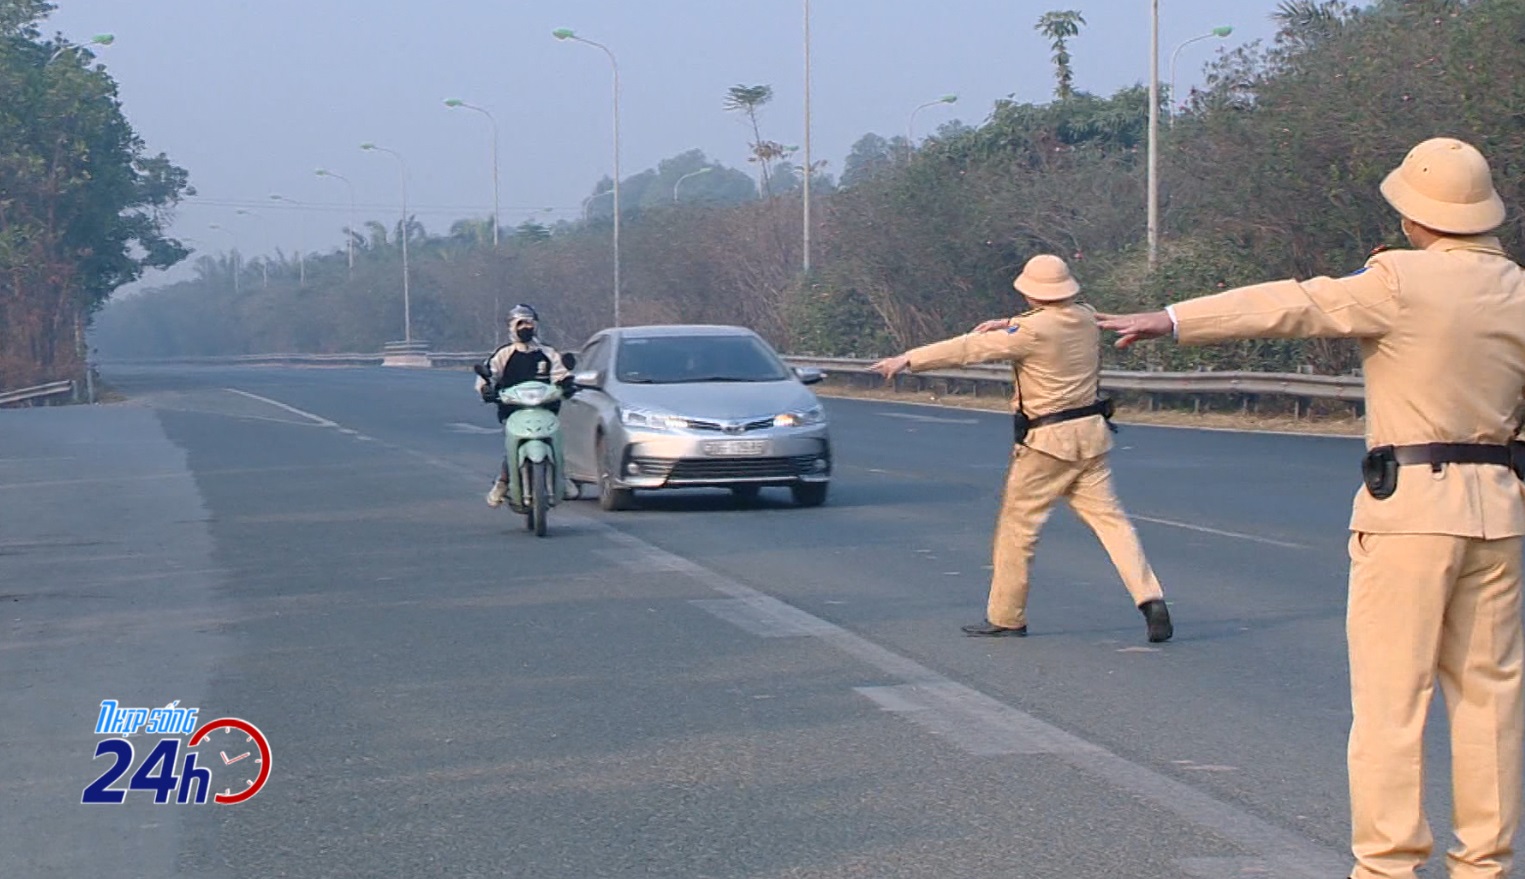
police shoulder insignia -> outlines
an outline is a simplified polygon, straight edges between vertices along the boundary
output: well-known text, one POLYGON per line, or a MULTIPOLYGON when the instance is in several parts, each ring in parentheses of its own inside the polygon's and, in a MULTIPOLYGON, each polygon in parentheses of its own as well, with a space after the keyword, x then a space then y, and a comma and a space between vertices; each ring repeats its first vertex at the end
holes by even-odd
POLYGON ((1354 277, 1362 274, 1368 271, 1370 267, 1368 266, 1362 266, 1362 267, 1351 273, 1346 277, 1354 277))
POLYGON ((1020 324, 1016 325, 1009 325, 1006 330, 1007 334, 1014 334, 1018 332, 1021 328, 1020 324))

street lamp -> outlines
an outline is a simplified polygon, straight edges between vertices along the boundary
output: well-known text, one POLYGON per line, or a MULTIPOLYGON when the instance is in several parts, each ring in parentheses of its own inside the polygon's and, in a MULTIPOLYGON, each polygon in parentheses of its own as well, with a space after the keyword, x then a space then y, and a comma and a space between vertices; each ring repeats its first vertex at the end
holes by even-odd
POLYGON ((408 240, 409 236, 407 202, 407 174, 405 161, 399 153, 371 142, 367 142, 360 145, 361 150, 381 152, 391 155, 397 160, 400 171, 402 202, 402 224, 400 230, 402 250, 402 269, 404 308, 404 342, 411 344, 410 288, 408 262, 408 240))
POLYGON ((916 115, 923 109, 940 104, 954 104, 957 100, 957 95, 947 94, 935 100, 924 103, 916 107, 911 113, 908 121, 907 134, 908 149, 914 149, 915 142, 913 128, 916 115))
POLYGON ((116 40, 113 34, 106 33, 93 36, 88 44, 68 45, 62 46, 52 54, 46 63, 51 63, 65 52, 88 48, 90 46, 109 46, 116 40))
MULTIPOLYGON (((299 266, 299 285, 305 287, 305 261, 300 242, 297 251, 299 266)), ((272 200, 293 205, 300 210, 305 209, 303 204, 278 194, 273 194, 269 196, 272 200)), ((299 233, 299 241, 305 241, 305 222, 300 213, 298 217, 299 233)))
POLYGON ((678 193, 682 182, 689 178, 713 171, 713 166, 706 166, 694 171, 680 176, 673 186, 673 200, 676 204, 679 199, 678 193))
POLYGON ((493 190, 493 244, 495 248, 499 245, 499 151, 499 133, 498 126, 492 114, 485 109, 458 99, 448 99, 443 102, 449 108, 462 108, 472 110, 480 113, 488 118, 492 126, 492 168, 493 190))
POLYGON ((237 236, 232 231, 217 223, 211 223, 208 228, 228 234, 233 243, 230 260, 232 264, 233 284, 235 296, 240 293, 240 277, 239 256, 237 245, 237 236))
POLYGON ((812 175, 811 148, 811 25, 810 0, 803 0, 804 120, 804 157, 805 171, 802 195, 802 273, 809 276, 811 265, 811 181, 812 175))
POLYGON ((612 51, 602 44, 577 36, 574 31, 560 27, 551 33, 558 40, 580 42, 602 50, 609 59, 613 75, 613 147, 614 151, 613 196, 614 299, 613 303, 614 327, 621 326, 620 298, 621 294, 620 271, 620 199, 619 195, 620 179, 620 139, 619 116, 620 83, 618 63, 612 51))
POLYGON ((1159 103, 1159 0, 1151 0, 1149 95, 1149 106, 1147 148, 1147 263, 1151 270, 1156 266, 1158 258, 1158 195, 1157 154, 1159 103))
POLYGON ((321 168, 314 171, 317 176, 340 180, 348 187, 350 199, 349 222, 349 228, 346 232, 349 276, 352 280, 354 265, 354 242, 355 190, 351 181, 339 174, 321 168))
POLYGON ((1198 41, 1215 38, 1226 38, 1232 34, 1233 26, 1220 26, 1207 33, 1187 40, 1178 45, 1172 52, 1170 63, 1170 82, 1169 95, 1172 105, 1170 116, 1173 123, 1179 101, 1176 89, 1176 69, 1177 59, 1181 51, 1187 46, 1198 41))
POLYGON ((608 189, 585 198, 582 202, 582 213, 584 222, 589 221, 589 211, 591 202, 596 199, 613 194, 614 189, 608 189))
POLYGON ((262 276, 262 285, 268 288, 268 279, 269 241, 268 228, 262 215, 246 209, 237 209, 235 214, 254 217, 259 223, 263 240, 263 253, 261 258, 262 276))

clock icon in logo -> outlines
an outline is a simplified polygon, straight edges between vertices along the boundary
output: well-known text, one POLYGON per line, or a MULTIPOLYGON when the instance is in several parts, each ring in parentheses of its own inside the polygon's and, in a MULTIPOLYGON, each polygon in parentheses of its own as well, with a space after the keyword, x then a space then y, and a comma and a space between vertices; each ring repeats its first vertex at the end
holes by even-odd
POLYGON ((213 800, 219 804, 236 804, 252 798, 266 784, 271 768, 271 749, 263 733, 251 723, 242 719, 229 717, 210 721, 195 731, 188 743, 188 747, 197 747, 205 742, 213 745, 217 750, 218 760, 207 761, 220 773, 229 773, 239 782, 226 784, 223 791, 214 795, 213 800))

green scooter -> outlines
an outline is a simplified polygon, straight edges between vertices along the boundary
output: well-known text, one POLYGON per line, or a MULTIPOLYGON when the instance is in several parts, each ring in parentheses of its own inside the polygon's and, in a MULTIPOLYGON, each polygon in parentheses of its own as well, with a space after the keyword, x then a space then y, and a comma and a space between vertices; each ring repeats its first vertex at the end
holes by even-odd
MULTIPOLYGON (((502 404, 520 407, 504 421, 505 450, 509 480, 508 504, 513 511, 526 516, 526 528, 539 537, 546 537, 548 512, 560 499, 564 464, 562 460, 559 417, 551 407, 565 397, 557 385, 531 380, 496 392, 496 401, 502 404)), ((476 364, 473 371, 491 384, 492 379, 486 365, 476 364)))

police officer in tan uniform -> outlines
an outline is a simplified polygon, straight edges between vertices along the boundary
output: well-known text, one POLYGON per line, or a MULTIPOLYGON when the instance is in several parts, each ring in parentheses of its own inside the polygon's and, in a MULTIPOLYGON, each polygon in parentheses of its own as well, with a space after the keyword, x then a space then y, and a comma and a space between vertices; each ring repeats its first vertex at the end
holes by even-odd
POLYGON ((1030 564, 1040 529, 1054 503, 1062 498, 1097 535, 1146 621, 1148 641, 1165 642, 1174 633, 1162 589, 1114 492, 1106 455, 1112 445, 1109 427, 1110 404, 1099 400, 1099 333, 1094 310, 1075 301, 1080 289, 1062 258, 1044 254, 1031 259, 1013 284, 1034 309, 1015 318, 984 323, 976 331, 880 361, 871 368, 888 378, 903 370, 920 371, 994 361, 1012 362, 1014 375, 1013 411, 1018 431, 994 539, 994 567, 985 621, 962 627, 973 636, 1025 636, 1030 564))
POLYGON ((1510 464, 1515 412, 1525 389, 1525 275, 1490 234, 1506 216, 1483 155, 1463 142, 1441 137, 1416 146, 1380 186, 1414 249, 1378 253, 1355 276, 1260 284, 1178 303, 1164 312, 1102 318, 1101 327, 1123 334, 1118 344, 1174 333, 1184 345, 1252 338, 1345 337, 1360 341, 1367 391, 1367 454, 1351 520, 1348 634, 1353 715, 1348 754, 1355 879, 1412 879, 1434 845, 1422 808, 1422 730, 1438 677, 1450 718, 1455 843, 1447 860, 1451 879, 1507 876, 1521 807, 1522 705, 1521 559, 1525 520, 1525 493, 1510 464))

